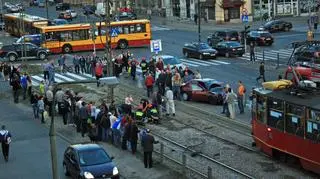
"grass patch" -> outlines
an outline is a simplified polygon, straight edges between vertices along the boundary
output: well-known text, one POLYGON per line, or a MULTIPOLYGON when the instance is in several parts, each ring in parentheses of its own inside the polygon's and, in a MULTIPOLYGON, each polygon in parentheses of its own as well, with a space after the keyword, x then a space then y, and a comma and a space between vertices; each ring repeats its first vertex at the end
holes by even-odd
POLYGON ((63 89, 67 89, 67 88, 71 89, 75 92, 82 93, 97 93, 93 90, 89 89, 85 86, 80 84, 65 84, 63 85, 59 85, 59 87, 61 87, 63 89))
POLYGON ((36 75, 41 74, 43 73, 43 69, 41 65, 31 65, 27 64, 29 65, 22 65, 21 68, 20 72, 22 73, 26 73, 30 75, 36 75))

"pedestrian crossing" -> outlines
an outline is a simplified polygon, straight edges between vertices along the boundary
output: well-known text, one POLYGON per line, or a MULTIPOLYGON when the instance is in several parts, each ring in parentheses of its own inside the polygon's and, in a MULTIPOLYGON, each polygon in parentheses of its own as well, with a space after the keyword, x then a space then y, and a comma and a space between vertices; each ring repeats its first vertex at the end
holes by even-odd
MULTIPOLYGON (((278 50, 267 50, 263 52, 255 52, 255 54, 256 60, 261 61, 277 61, 279 57, 279 61, 284 60, 287 62, 287 61, 290 57, 293 51, 293 49, 280 49, 278 50)), ((250 61, 250 53, 248 52, 241 57, 238 57, 241 59, 250 61)))
MULTIPOLYGON (((55 73, 55 80, 57 83, 68 82, 79 82, 83 81, 97 79, 94 77, 90 74, 85 74, 87 73, 82 74, 78 74, 72 73, 66 72, 68 73, 55 73)), ((39 74, 40 75, 32 75, 31 77, 32 81, 32 85, 35 86, 39 86, 41 81, 43 81, 44 80, 43 75, 39 74)))

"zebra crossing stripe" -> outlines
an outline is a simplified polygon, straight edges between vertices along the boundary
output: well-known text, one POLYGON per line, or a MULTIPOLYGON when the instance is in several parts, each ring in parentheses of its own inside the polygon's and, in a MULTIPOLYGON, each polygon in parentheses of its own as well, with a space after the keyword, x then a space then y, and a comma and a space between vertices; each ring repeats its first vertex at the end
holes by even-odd
POLYGON ((211 65, 220 65, 214 62, 202 60, 198 60, 198 59, 191 58, 190 61, 195 61, 201 63, 203 63, 211 65))
POLYGON ((291 55, 293 53, 287 50, 278 50, 279 53, 291 55))
POLYGON ((33 79, 35 79, 35 80, 40 82, 44 80, 44 79, 38 76, 35 75, 30 77, 33 79))
POLYGON ((230 63, 222 61, 216 60, 208 60, 210 61, 219 63, 229 65, 230 63))
POLYGON ((86 80, 87 78, 82 77, 76 74, 71 73, 67 72, 66 74, 69 76, 70 76, 79 80, 86 80))
MULTIPOLYGON (((198 65, 203 66, 210 66, 210 65, 197 62, 183 59, 179 59, 182 61, 186 64, 187 64, 191 64, 189 63, 198 65)), ((190 66, 191 66, 192 65, 190 65, 190 66)))
MULTIPOLYGON (((256 53, 255 56, 258 57, 263 58, 264 55, 265 60, 266 59, 273 60, 278 59, 275 57, 269 56, 265 54, 263 55, 263 53, 256 53)), ((250 58, 250 55, 249 56, 250 58)))
POLYGON ((95 78, 91 76, 93 75, 86 73, 83 74, 83 75, 89 78, 95 78))
MULTIPOLYGON (((199 65, 192 64, 187 62, 182 62, 188 66, 194 67, 198 67, 199 65)), ((182 60, 181 59, 181 61, 182 61, 182 60)))
MULTIPOLYGON (((57 73, 56 72, 55 77, 61 78, 59 79, 63 79, 69 82, 71 82, 76 81, 72 79, 64 76, 57 73)), ((57 82, 58 82, 58 81, 57 80, 57 82)))
POLYGON ((54 80, 58 83, 64 82, 64 81, 60 79, 55 75, 54 80))
POLYGON ((32 86, 39 86, 40 84, 38 82, 34 81, 32 81, 32 86))

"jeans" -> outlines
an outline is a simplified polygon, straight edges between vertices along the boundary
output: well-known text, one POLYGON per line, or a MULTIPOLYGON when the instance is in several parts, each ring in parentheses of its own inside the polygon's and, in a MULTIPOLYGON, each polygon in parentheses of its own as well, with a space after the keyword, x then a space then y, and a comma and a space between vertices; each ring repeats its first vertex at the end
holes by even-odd
POLYGON ((82 74, 87 72, 86 71, 85 65, 81 65, 81 72, 82 74))
POLYGON ((244 108, 243 101, 243 99, 244 101, 243 96, 238 95, 238 105, 240 113, 243 113, 244 112, 244 108))
POLYGON ((23 100, 27 99, 26 98, 27 91, 27 87, 22 87, 23 93, 23 100))
POLYGON ((49 80, 49 71, 45 71, 43 72, 44 76, 44 80, 49 80))
POLYGON ((223 103, 223 109, 222 113, 225 113, 228 117, 230 115, 228 107, 228 103, 223 103))
POLYGON ((152 95, 153 91, 153 86, 149 86, 148 88, 147 86, 147 96, 150 97, 152 95))
POLYGON ((120 131, 116 129, 112 129, 113 135, 113 139, 114 145, 119 146, 120 146, 121 140, 121 136, 120 131))
POLYGON ((88 126, 87 119, 81 119, 81 133, 83 138, 84 136, 84 134, 87 133, 88 126))
POLYGON ((17 103, 19 102, 19 90, 13 90, 13 92, 14 102, 17 103))
POLYGON ((110 128, 103 128, 102 126, 102 133, 101 137, 102 141, 108 142, 109 136, 109 132, 110 128))
POLYGON ((75 73, 77 73, 77 75, 80 71, 80 66, 79 65, 75 65, 74 69, 75 67, 75 73))
POLYGON ((32 104, 32 105, 34 117, 36 119, 40 118, 39 117, 39 111, 37 103, 36 103, 32 104))
POLYGON ((173 86, 173 92, 175 101, 176 99, 180 101, 181 99, 180 90, 180 86, 173 86))

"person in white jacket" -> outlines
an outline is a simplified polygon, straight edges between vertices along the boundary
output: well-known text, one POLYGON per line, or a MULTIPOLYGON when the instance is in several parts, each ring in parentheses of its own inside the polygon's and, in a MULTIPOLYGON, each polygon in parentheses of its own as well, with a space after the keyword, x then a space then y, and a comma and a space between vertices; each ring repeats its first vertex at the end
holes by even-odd
POLYGON ((173 91, 169 89, 171 88, 167 87, 166 86, 165 91, 166 91, 165 96, 167 100, 166 105, 166 116, 169 116, 170 115, 170 111, 171 111, 173 116, 175 116, 175 107, 174 100, 173 91))

